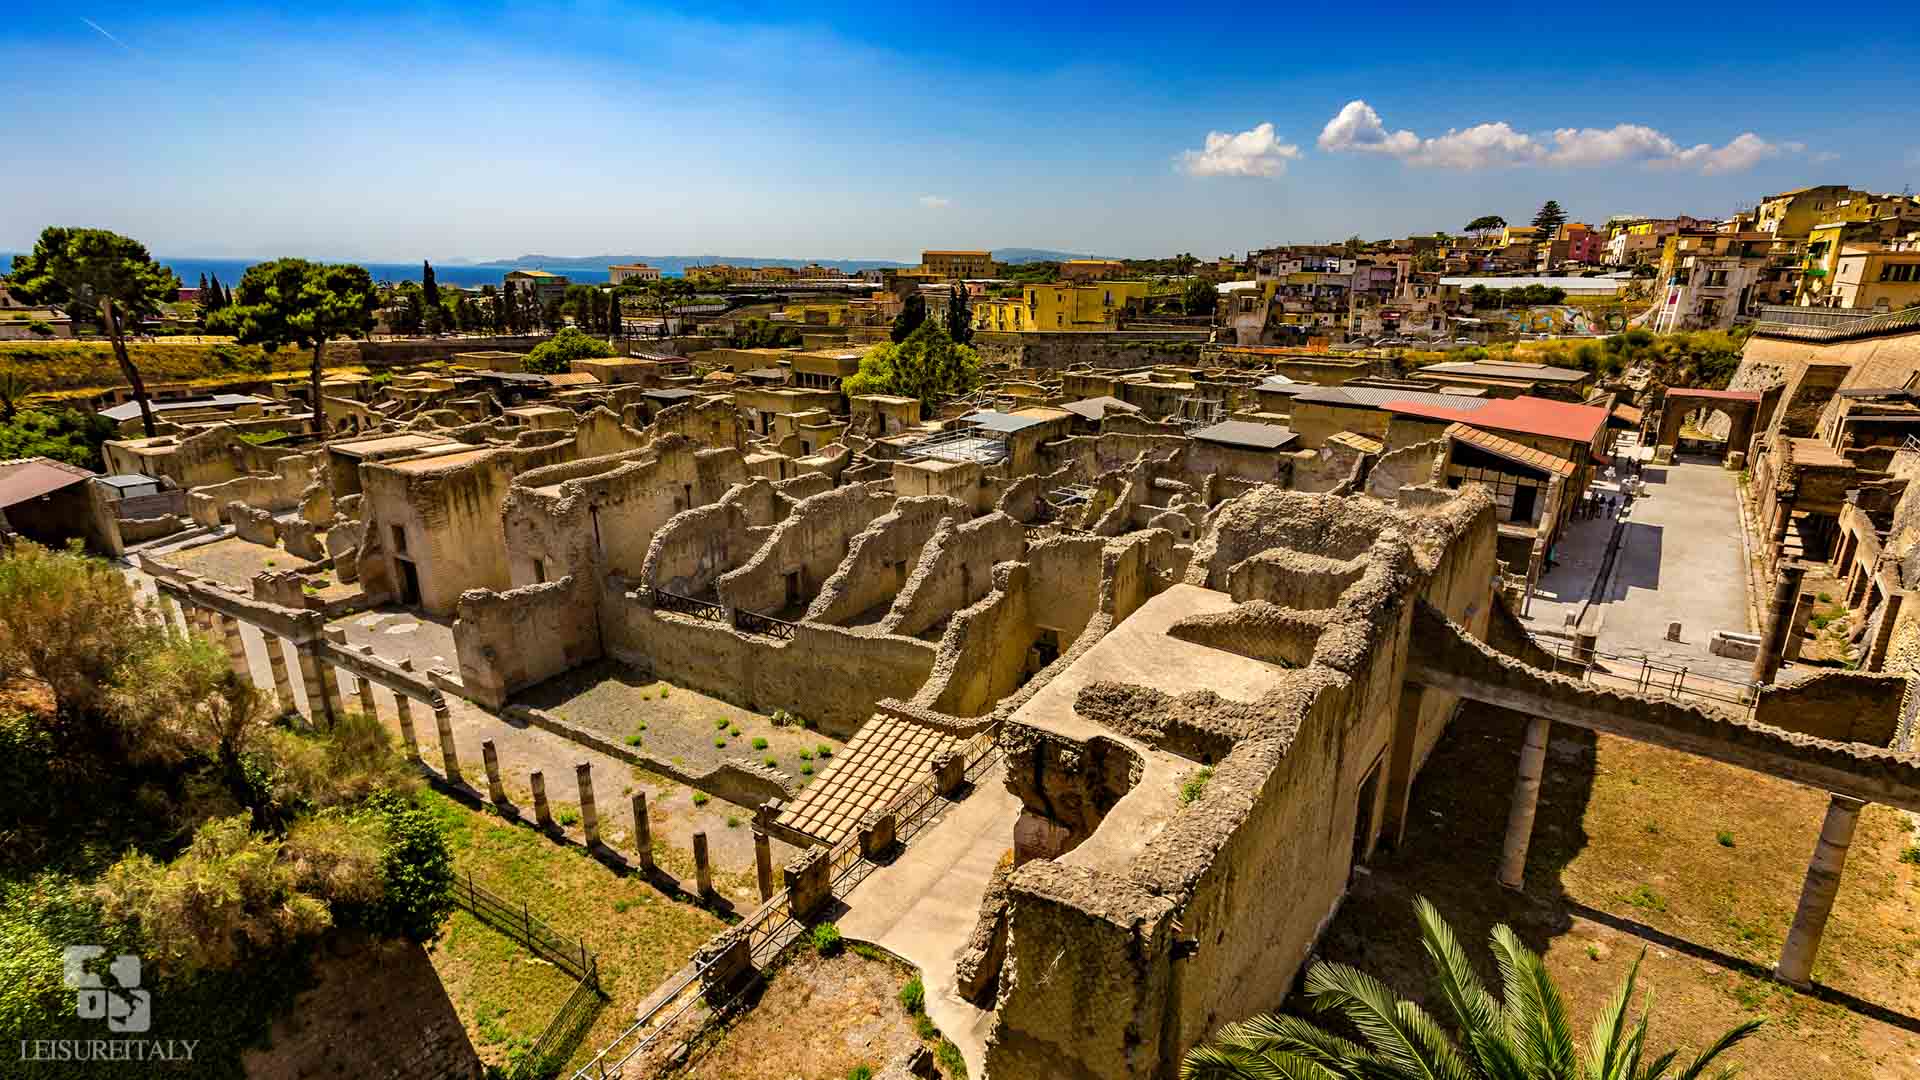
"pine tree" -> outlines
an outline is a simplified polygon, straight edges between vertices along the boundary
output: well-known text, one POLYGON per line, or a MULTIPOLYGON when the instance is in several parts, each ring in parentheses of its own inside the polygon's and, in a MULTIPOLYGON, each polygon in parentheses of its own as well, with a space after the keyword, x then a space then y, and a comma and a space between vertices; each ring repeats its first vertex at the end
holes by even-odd
POLYGON ((955 342, 961 344, 969 344, 973 333, 967 301, 968 293, 964 284, 956 283, 951 287, 945 319, 948 335, 955 342))
POLYGON ((896 317, 890 333, 891 340, 897 344, 905 341, 927 318, 927 306, 923 295, 916 289, 904 298, 901 312, 896 317))
POLYGON ((607 312, 607 333, 610 338, 616 338, 621 336, 623 329, 622 320, 621 297, 618 287, 609 296, 609 304, 607 312))
POLYGON ((209 311, 218 310, 226 306, 226 297, 221 287, 216 274, 211 275, 206 290, 202 295, 202 303, 203 309, 209 311))
POLYGON ((429 334, 437 334, 441 331, 444 318, 444 311, 441 304, 441 298, 434 271, 429 261, 423 261, 421 300, 424 318, 424 327, 429 334))
POLYGON ((1537 238, 1542 241, 1553 240, 1560 226, 1566 222, 1567 216, 1565 212, 1555 200, 1549 199, 1539 210, 1533 218, 1532 225, 1539 230, 1537 238))

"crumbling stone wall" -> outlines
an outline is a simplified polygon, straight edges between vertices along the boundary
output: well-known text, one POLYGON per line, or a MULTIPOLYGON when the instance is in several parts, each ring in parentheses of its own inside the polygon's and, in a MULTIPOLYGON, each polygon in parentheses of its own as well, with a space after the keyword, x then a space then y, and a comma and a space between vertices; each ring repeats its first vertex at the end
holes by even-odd
POLYGON ((794 599, 804 608, 849 553, 852 538, 893 507, 893 494, 880 484, 838 489, 801 500, 784 520, 777 524, 759 551, 737 568, 721 575, 714 583, 722 604, 730 608, 765 613, 781 612, 794 599))
POLYGON ((231 479, 190 489, 188 493, 189 512, 196 522, 205 526, 219 526, 225 507, 232 502, 241 502, 253 508, 277 513, 298 508, 305 490, 315 477, 314 454, 288 454, 271 463, 271 471, 238 476, 231 479))
POLYGON ((588 581, 569 576, 548 583, 523 586, 503 592, 471 589, 460 597, 453 633, 459 670, 466 693, 490 708, 500 708, 513 693, 600 657, 601 650, 596 601, 598 590, 588 581))
POLYGON ((905 586, 901 589, 889 614, 879 625, 888 634, 919 636, 953 614, 983 598, 992 587, 992 567, 999 562, 1020 560, 1025 550, 1025 529, 1005 514, 994 513, 957 525, 944 519, 925 547, 905 586))
POLYGON ((658 588, 690 597, 707 594, 716 579, 746 559, 764 543, 774 525, 789 513, 793 503, 781 495, 770 482, 758 478, 731 487, 716 504, 679 513, 655 532, 639 579, 644 590, 658 588))
POLYGON ((955 614, 942 640, 927 686, 918 702, 942 713, 963 717, 980 715, 1005 695, 1018 688, 1031 673, 1028 654, 1039 632, 1031 610, 1031 572, 1025 564, 1004 563, 994 568, 994 591, 978 603, 955 614))
POLYGON ((1873 674, 1849 672, 1828 672, 1785 685, 1763 687, 1753 718, 1757 723, 1839 742, 1857 742, 1879 747, 1893 747, 1908 679, 1907 674, 1873 674))
POLYGON ((891 511, 873 520, 851 543, 848 555, 824 584, 805 616, 811 622, 843 624, 883 604, 889 606, 905 584, 911 567, 917 564, 926 545, 942 521, 963 522, 972 519, 971 507, 955 500, 932 497, 899 498, 891 511))

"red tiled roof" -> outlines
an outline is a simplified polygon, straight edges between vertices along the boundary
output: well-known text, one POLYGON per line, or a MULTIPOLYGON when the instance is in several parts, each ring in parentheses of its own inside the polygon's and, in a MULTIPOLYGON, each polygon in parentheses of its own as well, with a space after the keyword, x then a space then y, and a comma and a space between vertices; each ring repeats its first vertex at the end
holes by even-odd
POLYGON ((1472 427, 1464 423, 1455 423, 1446 430, 1447 436, 1504 459, 1545 472, 1567 477, 1576 471, 1575 463, 1472 427))
POLYGON ((1391 412, 1465 423, 1483 429, 1511 432, 1590 443, 1607 417, 1607 410, 1528 396, 1509 399, 1494 399, 1471 411, 1449 409, 1408 401, 1389 401, 1380 407, 1391 412))
POLYGON ((1666 391, 1668 397, 1683 397, 1749 401, 1758 402, 1762 399, 1762 394, 1756 391, 1721 390, 1682 388, 1671 388, 1666 391))
POLYGON ((1637 425, 1642 422, 1643 414, 1641 409, 1623 404, 1616 404, 1612 410, 1612 416, 1630 424, 1637 425))

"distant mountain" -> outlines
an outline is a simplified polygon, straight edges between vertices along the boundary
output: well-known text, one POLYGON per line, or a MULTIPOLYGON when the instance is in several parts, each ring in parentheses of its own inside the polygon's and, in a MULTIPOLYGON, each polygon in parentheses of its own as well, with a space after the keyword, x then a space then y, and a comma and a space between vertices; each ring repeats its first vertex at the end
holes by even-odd
POLYGON ((995 261, 1006 264, 1020 264, 1047 261, 1063 261, 1071 259, 1104 258, 1104 256, 1098 256, 1046 249, 1022 248, 994 248, 993 255, 995 261))
POLYGON ((800 259, 718 255, 657 255, 609 254, 585 256, 557 256, 541 254, 525 254, 516 258, 491 261, 480 265, 515 267, 556 271, 597 271, 604 274, 608 266, 616 264, 643 263, 658 268, 671 277, 681 275, 687 266, 723 263, 738 266, 770 266, 801 267, 811 262, 851 273, 870 268, 902 267, 910 264, 887 260, 800 259))

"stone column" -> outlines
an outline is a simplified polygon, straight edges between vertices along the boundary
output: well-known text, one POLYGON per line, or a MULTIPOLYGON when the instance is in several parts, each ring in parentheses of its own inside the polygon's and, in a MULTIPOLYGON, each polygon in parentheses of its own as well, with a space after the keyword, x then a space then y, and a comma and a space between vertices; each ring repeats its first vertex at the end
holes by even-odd
POLYGON ((591 769, 590 763, 583 762, 576 764, 576 775, 579 802, 585 845, 589 849, 599 846, 600 837, 595 800, 592 784, 591 769))
POLYGON ((764 829, 756 825, 753 831, 756 865, 756 874, 760 897, 763 903, 774 894, 773 871, 771 856, 770 837, 764 829))
POLYGON ((636 792, 631 798, 633 825, 633 840, 640 866, 643 872, 651 872, 654 868, 654 864, 646 799, 645 792, 636 792))
POLYGON ((1781 565, 1777 571, 1776 586, 1769 610, 1765 630, 1751 670, 1751 681, 1763 685, 1771 684, 1779 668, 1787 640, 1792 628, 1794 609, 1805 568, 1798 565, 1781 565))
POLYGON ((490 801, 497 806, 505 807, 507 801, 503 786, 496 748, 494 741, 489 739, 482 742, 483 765, 487 780, 490 801))
POLYGON ((284 713, 292 713, 297 706, 283 649, 282 639, 263 629, 263 641, 276 694, 284 713))
POLYGON ((176 623, 190 625, 186 610, 178 598, 166 593, 158 593, 160 610, 169 630, 174 630, 176 623))
POLYGON ((790 913, 797 919, 805 921, 814 917, 832 900, 829 849, 816 845, 794 856, 782 871, 789 898, 790 913))
POLYGON ((251 671, 238 619, 223 615, 216 615, 220 630, 220 634, 231 666, 235 673, 251 683, 251 671))
POLYGON ((357 693, 360 709, 368 718, 377 718, 378 714, 373 691, 373 684, 371 680, 363 677, 357 677, 357 693))
POLYGON ((305 643, 296 646, 296 655, 308 704, 308 719, 315 724, 330 726, 335 712, 333 705, 334 696, 330 682, 331 674, 319 656, 317 643, 305 643))
POLYGON ((403 753, 409 762, 418 763, 420 759, 415 730, 411 713, 411 701, 404 693, 395 693, 396 714, 400 731, 403 753))
POLYGON ((1863 801, 1835 794, 1830 796, 1830 803, 1805 879, 1797 910, 1774 974, 1779 980, 1804 989, 1811 986, 1810 972, 1839 885, 1847 851, 1863 801))
POLYGON ((1544 717, 1531 717, 1527 726, 1512 798, 1498 882, 1515 891, 1523 889, 1526 860, 1542 779, 1551 721, 1544 717))
POLYGON ((542 772, 537 770, 530 773, 530 784, 534 806, 536 820, 540 828, 550 830, 555 828, 542 772))
POLYGON ((1901 593, 1888 594, 1883 603, 1884 609, 1875 628, 1871 643, 1862 666, 1867 672, 1878 672, 1882 670, 1890 646, 1891 636, 1900 612, 1902 601, 1901 593))
POLYGON ((705 832, 695 832, 693 836, 693 852, 695 861, 697 893, 700 897, 707 898, 713 896, 711 869, 707 838, 705 832))
POLYGON ((1413 777, 1415 744, 1420 714, 1428 692, 1424 686, 1406 682, 1402 687, 1387 762, 1387 787, 1381 838, 1389 848, 1398 848, 1404 839, 1413 777))
POLYGON ((450 710, 441 694, 436 690, 430 701, 434 716, 443 760, 443 771, 448 782, 456 784, 463 783, 452 726, 450 710))

